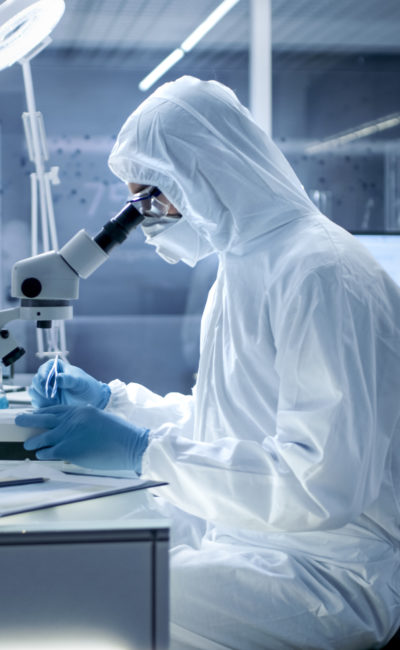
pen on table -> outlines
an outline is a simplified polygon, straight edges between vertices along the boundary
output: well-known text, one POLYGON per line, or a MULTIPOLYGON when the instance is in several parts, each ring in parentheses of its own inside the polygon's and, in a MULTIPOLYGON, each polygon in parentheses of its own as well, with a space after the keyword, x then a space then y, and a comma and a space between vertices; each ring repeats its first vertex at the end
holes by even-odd
POLYGON ((16 479, 3 479, 2 480, 0 476, 0 488, 3 487, 22 485, 41 483, 48 481, 49 479, 42 477, 36 477, 16 479))

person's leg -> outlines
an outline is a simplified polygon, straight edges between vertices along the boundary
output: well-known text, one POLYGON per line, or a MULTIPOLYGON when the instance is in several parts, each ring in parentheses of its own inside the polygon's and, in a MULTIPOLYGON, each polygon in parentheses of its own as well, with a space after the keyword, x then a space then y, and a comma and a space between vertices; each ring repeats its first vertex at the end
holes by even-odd
POLYGON ((166 518, 170 520, 170 548, 172 549, 179 545, 186 545, 195 549, 199 549, 206 530, 207 522, 202 519, 183 511, 170 503, 161 497, 157 497, 152 499, 152 505, 162 518, 166 518))
POLYGON ((305 650, 361 650, 379 646, 376 641, 379 622, 371 612, 371 604, 361 585, 349 573, 338 570, 336 577, 330 569, 323 568, 304 558, 296 558, 278 550, 245 549, 241 547, 206 541, 199 550, 183 544, 171 549, 171 650, 305 650))

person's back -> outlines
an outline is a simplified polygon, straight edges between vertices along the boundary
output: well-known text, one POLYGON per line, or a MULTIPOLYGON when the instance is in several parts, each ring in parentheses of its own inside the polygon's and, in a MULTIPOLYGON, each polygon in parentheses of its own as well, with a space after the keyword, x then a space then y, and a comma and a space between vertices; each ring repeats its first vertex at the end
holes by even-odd
MULTIPOLYGON (((302 610, 302 630, 284 607, 273 621, 265 586, 248 585, 253 601, 265 602, 265 648, 368 648, 376 641, 384 641, 395 632, 399 619, 400 572, 399 567, 400 400, 395 396, 400 382, 400 290, 356 239, 322 216, 313 214, 284 224, 253 241, 239 254, 220 254, 220 270, 203 319, 202 356, 196 390, 196 440, 218 444, 228 435, 238 441, 229 466, 236 473, 225 477, 223 492, 219 494, 217 471, 194 485, 187 477, 185 497, 173 499, 183 508, 185 499, 191 500, 190 489, 199 491, 204 505, 190 510, 210 521, 202 543, 227 545, 259 553, 259 561, 273 551, 280 554, 279 580, 293 561, 298 565, 292 580, 313 584, 312 589, 304 587, 303 600, 292 582, 295 601, 315 610, 311 622, 302 610), (255 441, 269 453, 270 465, 252 449, 255 441)), ((258 648, 255 634, 248 643, 238 647, 258 648)), ((199 580, 204 569, 199 556, 199 580)))

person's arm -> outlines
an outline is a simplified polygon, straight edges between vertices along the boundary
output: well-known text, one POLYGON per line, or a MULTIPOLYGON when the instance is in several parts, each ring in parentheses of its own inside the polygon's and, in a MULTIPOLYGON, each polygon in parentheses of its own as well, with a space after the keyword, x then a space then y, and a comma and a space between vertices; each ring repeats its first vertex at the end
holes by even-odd
POLYGON ((193 397, 172 392, 163 398, 139 384, 125 384, 118 380, 111 382, 112 389, 106 384, 95 379, 78 367, 60 361, 56 394, 47 398, 47 378, 52 366, 53 361, 42 365, 35 376, 30 390, 35 411, 16 416, 15 423, 22 427, 42 429, 44 431, 25 441, 25 449, 35 451, 37 459, 50 460, 64 460, 87 467, 103 469, 125 469, 141 473, 142 456, 148 444, 149 429, 158 427, 161 422, 173 422, 181 436, 191 436, 193 432, 193 397))
POLYGON ((274 332, 276 355, 275 370, 280 380, 276 430, 266 431, 263 443, 226 436, 210 443, 185 439, 173 424, 166 423, 148 434, 150 443, 143 457, 142 476, 169 481, 162 494, 177 506, 195 515, 229 526, 263 530, 300 531, 339 527, 356 518, 377 497, 389 441, 376 432, 376 382, 374 362, 376 335, 372 308, 357 297, 357 291, 348 290, 334 267, 317 270, 300 282, 297 288, 281 302, 281 307, 270 316, 274 332))
POLYGON ((155 430, 165 423, 173 423, 181 436, 193 437, 193 394, 187 395, 175 392, 168 393, 164 398, 140 384, 132 382, 127 384, 119 380, 110 381, 111 396, 105 410, 123 417, 137 426, 155 430))
POLYGON ((58 360, 57 390, 53 396, 49 397, 46 390, 48 375, 52 368, 54 361, 52 359, 41 365, 33 380, 29 390, 34 408, 38 409, 62 404, 73 406, 91 405, 124 418, 139 427, 156 428, 163 422, 174 422, 182 434, 191 437, 193 428, 193 396, 176 393, 169 393, 163 398, 140 384, 134 383, 126 384, 119 380, 115 380, 107 384, 97 380, 82 369, 64 361, 58 360))

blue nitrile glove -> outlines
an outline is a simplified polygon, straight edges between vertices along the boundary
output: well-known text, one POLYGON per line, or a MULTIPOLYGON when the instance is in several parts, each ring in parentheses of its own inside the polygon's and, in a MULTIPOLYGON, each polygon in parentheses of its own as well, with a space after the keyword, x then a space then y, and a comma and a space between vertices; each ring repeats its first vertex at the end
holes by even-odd
POLYGON ((32 401, 32 405, 36 408, 40 408, 59 404, 76 405, 90 404, 98 408, 103 409, 107 404, 110 397, 111 391, 108 385, 97 380, 80 368, 59 359, 57 366, 58 372, 56 380, 57 382, 57 390, 54 397, 52 398, 46 396, 46 381, 49 373, 53 366, 53 358, 40 366, 39 370, 34 377, 29 391, 32 401))
POLYGON ((41 460, 65 460, 88 468, 107 469, 129 469, 141 474, 141 461, 148 444, 148 430, 136 427, 120 417, 100 410, 91 406, 73 406, 57 405, 31 412, 23 413, 16 417, 15 423, 20 426, 49 429, 28 439, 24 443, 25 450, 37 450, 36 457, 41 460))

